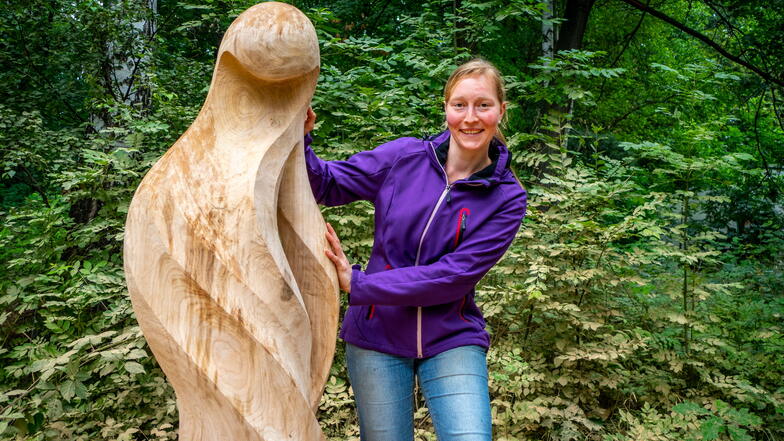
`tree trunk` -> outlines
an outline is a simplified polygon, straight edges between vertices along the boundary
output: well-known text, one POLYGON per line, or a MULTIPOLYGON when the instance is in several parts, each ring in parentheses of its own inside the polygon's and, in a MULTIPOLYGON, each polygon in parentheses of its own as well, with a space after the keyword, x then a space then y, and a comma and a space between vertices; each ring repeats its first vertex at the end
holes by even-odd
MULTIPOLYGON (((596 0, 567 0, 565 5, 564 18, 567 20, 563 22, 558 30, 555 50, 556 54, 561 51, 577 49, 582 49, 584 36, 586 31, 590 12, 596 0)), ((567 103, 553 106, 556 111, 560 114, 566 115, 570 114, 573 108, 574 100, 569 99, 567 103)))
POLYGON ((590 12, 596 0, 567 0, 565 5, 564 16, 565 21, 561 23, 556 44, 556 52, 565 50, 576 49, 582 49, 583 40, 587 27, 590 12))
MULTIPOLYGON (((543 56, 548 57, 557 56, 557 52, 574 49, 581 49, 590 13, 596 0, 566 0, 564 11, 564 20, 550 37, 548 27, 545 22, 542 27, 543 37, 543 56), (551 37, 555 38, 555 46, 554 51, 549 43, 551 37)), ((568 100, 562 103, 547 103, 543 106, 542 115, 552 121, 566 122, 573 109, 574 100, 568 100)), ((555 128, 557 129, 543 129, 539 131, 552 140, 551 145, 562 145, 568 129, 555 128)), ((552 166, 546 162, 540 164, 535 173, 538 179, 551 172, 552 166)), ((543 143, 539 146, 539 151, 550 155, 560 153, 555 149, 543 143)), ((548 2, 548 9, 544 13, 544 19, 551 17, 554 10, 553 0, 548 2)))
POLYGON ((546 0, 546 8, 543 12, 542 33, 543 40, 542 41, 542 55, 546 57, 553 57, 554 53, 555 42, 557 38, 554 27, 551 21, 553 19, 555 7, 554 0, 546 0))

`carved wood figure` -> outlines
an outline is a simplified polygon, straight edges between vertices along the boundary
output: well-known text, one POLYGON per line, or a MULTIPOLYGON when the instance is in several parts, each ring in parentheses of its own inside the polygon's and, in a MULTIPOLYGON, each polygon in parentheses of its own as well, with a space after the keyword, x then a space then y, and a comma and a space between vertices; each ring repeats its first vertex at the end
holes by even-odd
POLYGON ((252 7, 235 19, 222 40, 208 97, 194 123, 151 169, 138 188, 130 206, 126 225, 124 254, 127 283, 136 315, 153 353, 175 389, 180 416, 180 440, 324 440, 315 414, 334 354, 338 314, 338 285, 333 264, 325 257, 325 226, 308 183, 303 154, 303 124, 319 72, 319 49, 314 27, 298 9, 282 3, 264 3, 252 7))

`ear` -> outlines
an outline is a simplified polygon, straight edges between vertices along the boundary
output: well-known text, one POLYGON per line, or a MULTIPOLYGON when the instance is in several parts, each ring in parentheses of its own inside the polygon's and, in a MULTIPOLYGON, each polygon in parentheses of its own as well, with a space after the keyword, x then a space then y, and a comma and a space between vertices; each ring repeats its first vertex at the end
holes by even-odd
POLYGON ((507 107, 507 102, 502 102, 500 107, 499 122, 502 120, 505 114, 507 107))

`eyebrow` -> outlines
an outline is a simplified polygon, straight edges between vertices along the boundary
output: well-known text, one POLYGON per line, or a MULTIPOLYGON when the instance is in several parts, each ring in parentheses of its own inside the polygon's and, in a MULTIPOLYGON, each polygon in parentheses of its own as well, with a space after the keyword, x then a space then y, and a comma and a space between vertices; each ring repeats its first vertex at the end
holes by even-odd
MULTIPOLYGON (((485 96, 479 96, 474 100, 479 101, 484 100, 491 101, 495 101, 495 99, 491 97, 485 96)), ((462 96, 453 96, 447 101, 460 100, 466 100, 468 99, 462 96)))

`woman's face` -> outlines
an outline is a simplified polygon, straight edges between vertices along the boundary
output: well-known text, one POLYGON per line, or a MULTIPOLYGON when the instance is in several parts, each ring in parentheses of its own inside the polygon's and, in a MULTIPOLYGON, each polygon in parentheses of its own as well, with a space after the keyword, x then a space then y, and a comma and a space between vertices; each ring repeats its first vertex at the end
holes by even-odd
POLYGON ((506 109, 506 103, 501 103, 497 95, 494 82, 488 75, 476 75, 461 79, 454 87, 448 101, 445 104, 445 109, 447 124, 451 136, 458 148, 470 151, 487 151, 490 143, 497 130, 498 125, 506 109))

